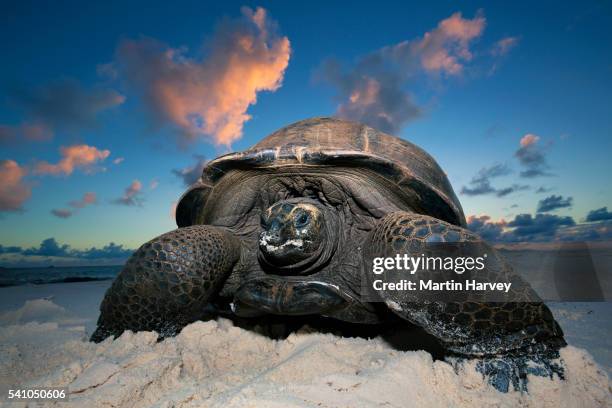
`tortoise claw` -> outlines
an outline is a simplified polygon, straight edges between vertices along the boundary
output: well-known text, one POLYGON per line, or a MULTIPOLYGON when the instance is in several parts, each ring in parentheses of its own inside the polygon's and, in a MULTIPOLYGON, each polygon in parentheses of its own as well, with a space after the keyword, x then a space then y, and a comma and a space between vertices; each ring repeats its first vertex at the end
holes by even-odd
MULTIPOLYGON (((520 350, 504 355, 481 357, 476 360, 476 371, 480 372, 489 384, 499 391, 505 393, 513 390, 521 392, 528 392, 528 375, 543 377, 565 379, 565 368, 564 363, 557 348, 539 344, 534 346, 532 350, 520 350)), ((446 360, 457 369, 469 360, 464 357, 452 357, 446 360)))

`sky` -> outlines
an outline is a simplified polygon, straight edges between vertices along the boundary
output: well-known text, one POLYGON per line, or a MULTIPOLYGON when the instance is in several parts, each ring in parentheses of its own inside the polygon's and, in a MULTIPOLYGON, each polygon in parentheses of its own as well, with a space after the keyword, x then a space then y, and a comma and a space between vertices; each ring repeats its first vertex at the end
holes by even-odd
POLYGON ((612 6, 610 2, 374 2, 307 2, 217 2, 195 1, 155 2, 21 2, 4 3, 0 24, 0 265, 79 264, 120 262, 142 243, 175 227, 172 208, 188 184, 196 180, 205 162, 223 153, 244 150, 278 128, 312 116, 337 116, 365 123, 419 145, 435 157, 448 176, 462 204, 470 228, 493 242, 533 242, 579 240, 608 240, 612 235, 612 162, 612 6))

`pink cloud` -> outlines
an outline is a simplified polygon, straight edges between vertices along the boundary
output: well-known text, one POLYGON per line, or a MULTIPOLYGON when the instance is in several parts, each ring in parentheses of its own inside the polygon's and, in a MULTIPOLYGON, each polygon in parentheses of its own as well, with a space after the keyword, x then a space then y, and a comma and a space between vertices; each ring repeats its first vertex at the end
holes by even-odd
POLYGON ((524 148, 534 144, 538 142, 540 139, 540 137, 534 134, 528 133, 523 136, 520 140, 520 146, 524 148))
POLYGON ((421 37, 380 48, 361 57, 354 66, 345 71, 337 61, 329 60, 322 67, 322 76, 338 89, 338 97, 341 101, 337 111, 340 117, 362 122, 385 132, 394 133, 400 131, 403 125, 421 116, 422 110, 415 102, 408 88, 413 84, 419 75, 443 74, 448 77, 461 75, 466 63, 473 58, 471 47, 473 42, 482 35, 486 24, 485 18, 478 13, 473 19, 464 19, 460 13, 456 13, 439 22, 435 28, 427 32, 421 37))
POLYGON ((497 41, 494 45, 492 50, 492 54, 496 56, 503 56, 505 55, 518 44, 520 38, 516 37, 506 37, 497 41))
POLYGON ((124 157, 118 157, 113 160, 113 164, 117 165, 122 163, 125 160, 124 157))
POLYGON ((467 218, 467 223, 469 224, 474 222, 479 221, 483 223, 488 223, 502 227, 506 227, 507 226, 507 222, 506 220, 502 218, 497 221, 493 221, 491 217, 489 215, 483 214, 479 214, 481 215, 469 215, 467 218))
POLYGON ((157 179, 153 179, 149 184, 149 189, 151 190, 155 190, 159 185, 159 180, 157 179))
POLYGON ((421 40, 416 41, 411 44, 414 55, 420 58, 423 69, 429 72, 443 72, 450 75, 460 74, 463 68, 462 61, 468 61, 472 59, 472 53, 469 48, 470 42, 479 37, 484 30, 486 23, 485 17, 478 15, 472 19, 464 19, 460 13, 455 13, 448 18, 441 21, 435 29, 426 33, 421 40))
POLYGON ((60 148, 62 159, 56 164, 52 164, 45 161, 37 163, 35 170, 35 174, 68 175, 72 174, 75 169, 80 169, 87 173, 91 172, 95 169, 95 165, 100 162, 105 160, 110 154, 110 150, 100 150, 93 146, 83 144, 81 145, 74 145, 60 148))
POLYGON ((0 211, 21 211, 23 203, 31 197, 31 186, 22 180, 27 173, 26 169, 18 165, 18 163, 12 160, 0 161, 0 211))
POLYGON ((89 205, 93 204, 97 202, 97 197, 95 192, 86 192, 80 200, 76 200, 69 202, 69 205, 74 208, 83 208, 89 205))
POLYGON ((533 178, 543 176, 549 176, 553 175, 549 171, 549 166, 546 157, 546 150, 539 145, 538 144, 540 137, 534 134, 528 133, 521 138, 519 142, 520 146, 514 154, 514 155, 525 169, 520 172, 520 176, 526 178, 533 178))
POLYGON ((16 126, 0 125, 0 143, 5 144, 13 143, 21 141, 35 141, 33 142, 47 141, 52 139, 54 135, 53 130, 43 123, 25 123, 16 126))
POLYGON ((74 200, 69 202, 68 204, 72 209, 63 208, 59 209, 52 209, 51 213, 57 217, 66 219, 76 214, 78 210, 97 202, 97 195, 93 192, 86 192, 80 200, 74 200))
POLYGON ((117 52, 117 58, 120 69, 125 72, 130 83, 140 90, 153 116, 179 128, 183 141, 192 141, 201 137, 209 137, 218 145, 228 145, 241 137, 244 123, 250 119, 247 109, 257 101, 257 94, 262 91, 276 91, 281 85, 285 69, 288 65, 291 51, 289 39, 275 34, 276 23, 270 19, 263 8, 251 9, 244 6, 240 20, 224 21, 217 30, 208 48, 210 52, 202 59, 189 58, 184 48, 173 48, 152 39, 122 41, 117 52))
POLYGON ((514 48, 518 45, 519 39, 518 37, 504 37, 494 43, 490 50, 490 54, 493 58, 492 59, 492 64, 487 75, 491 75, 495 73, 499 67, 501 62, 506 55, 514 48))
POLYGON ((139 180, 135 179, 125 190, 123 196, 114 200, 114 203, 129 206, 141 206, 143 201, 141 196, 142 184, 139 180))

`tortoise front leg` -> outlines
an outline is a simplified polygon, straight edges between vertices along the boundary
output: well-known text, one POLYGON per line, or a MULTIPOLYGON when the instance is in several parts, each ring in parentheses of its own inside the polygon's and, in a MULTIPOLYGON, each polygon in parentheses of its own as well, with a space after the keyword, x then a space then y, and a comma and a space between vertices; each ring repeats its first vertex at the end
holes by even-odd
MULTIPOLYGON (((494 249, 468 230, 428 216, 400 211, 386 215, 369 234, 364 246, 364 279, 369 289, 378 276, 372 273, 373 259, 406 254, 414 258, 426 253, 431 256, 446 256, 442 250, 451 247, 439 243, 466 243, 464 250, 488 255, 485 268, 478 274, 490 282, 512 282, 511 290, 504 297, 485 300, 481 294, 466 292, 455 297, 407 290, 377 291, 376 295, 398 316, 422 327, 440 341, 446 349, 464 358, 477 358, 479 370, 488 377, 489 382, 501 391, 507 391, 511 383, 516 389, 525 389, 525 379, 528 373, 542 376, 563 375, 563 369, 553 361, 559 357, 558 349, 565 345, 562 331, 548 308, 531 288, 494 249)), ((455 272, 423 270, 413 274, 403 273, 400 277, 414 282, 418 288, 419 279, 432 279, 439 282, 452 278, 459 279, 455 272)))
POLYGON ((186 325, 202 317, 211 296, 217 293, 239 259, 241 250, 240 241, 227 230, 207 225, 195 225, 178 229, 164 234, 144 244, 133 254, 106 293, 100 307, 101 312, 96 330, 91 337, 91 341, 101 341, 107 337, 120 335, 124 330, 141 331, 155 330, 163 337, 174 335, 186 325))

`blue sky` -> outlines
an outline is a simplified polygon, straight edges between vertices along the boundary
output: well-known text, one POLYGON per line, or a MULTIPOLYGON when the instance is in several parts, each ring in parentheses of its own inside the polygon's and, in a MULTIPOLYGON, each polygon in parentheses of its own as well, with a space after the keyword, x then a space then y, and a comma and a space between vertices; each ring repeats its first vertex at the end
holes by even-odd
MULTIPOLYGON (((592 239, 609 239, 612 198, 610 185, 612 134, 612 8, 608 2, 439 2, 423 4, 397 2, 313 2, 300 6, 293 2, 102 2, 85 6, 82 2, 22 2, 4 5, 0 23, 0 107, 0 174, 4 185, 0 191, 0 246, 36 249, 48 237, 76 252, 113 243, 131 249, 151 238, 175 227, 170 208, 186 187, 177 173, 197 163, 196 154, 209 160, 229 150, 243 150, 279 127, 309 117, 335 114, 377 125, 371 118, 392 118, 381 126, 429 151, 446 171, 467 215, 476 215, 472 227, 492 240, 554 240, 583 235, 592 239), (254 56, 241 56, 240 65, 261 73, 248 78, 227 63, 239 37, 254 40, 254 56), (194 122, 171 109, 196 104, 205 114, 194 122), (150 85, 158 80, 176 93, 171 105, 150 85), (61 162, 60 147, 81 146, 71 160, 61 162), (233 107, 215 123, 211 111, 227 102, 233 107), (597 217, 597 224, 584 224, 590 212, 607 207, 597 217), (233 89, 220 78, 252 83, 233 89), (537 234, 519 235, 526 220, 537 234), (183 73, 194 74, 195 83, 184 84, 183 73), (382 59, 381 65, 371 65, 371 56, 382 59), (396 96, 404 98, 399 105, 388 102, 396 96), (238 126, 238 130, 220 129, 228 123, 238 126), (248 120, 235 119, 237 114, 251 116, 248 120), (535 177, 520 176, 530 169, 535 177), (390 56, 403 53, 404 60, 390 56)), ((22 250, 11 255, 25 257, 22 250)))

